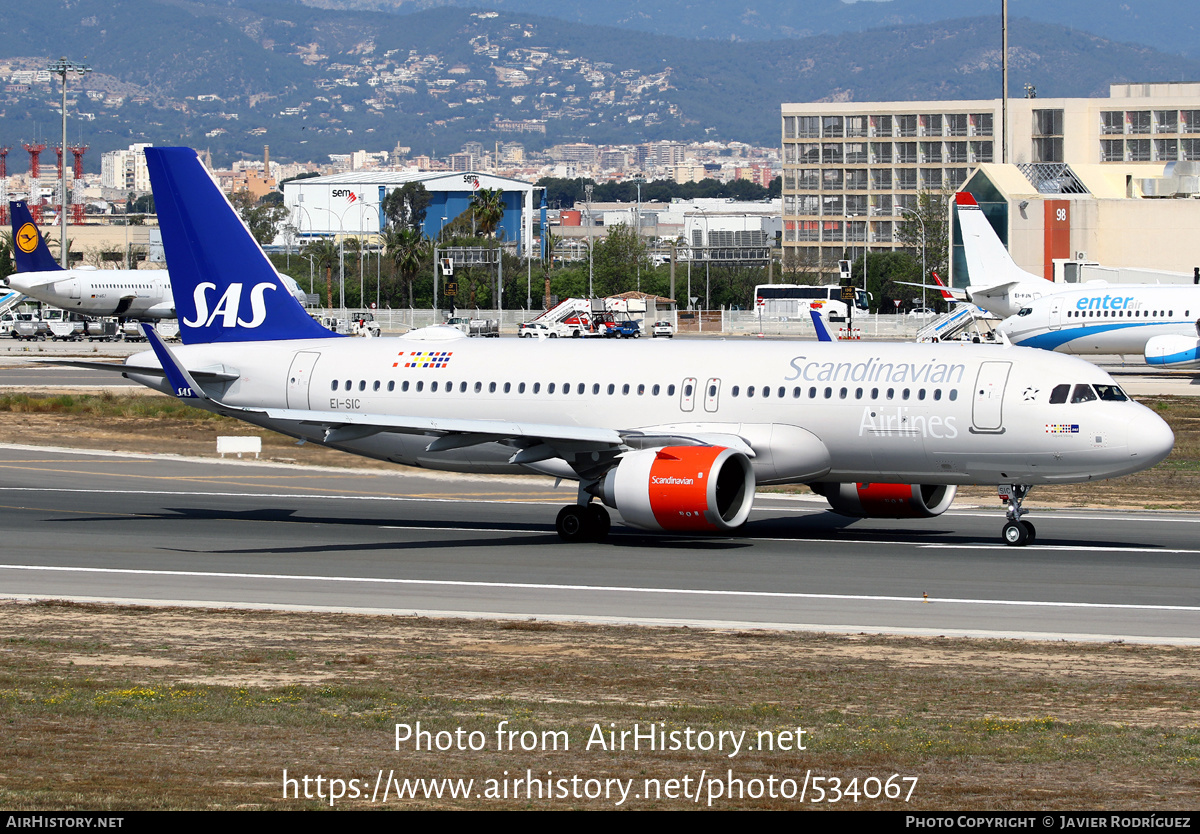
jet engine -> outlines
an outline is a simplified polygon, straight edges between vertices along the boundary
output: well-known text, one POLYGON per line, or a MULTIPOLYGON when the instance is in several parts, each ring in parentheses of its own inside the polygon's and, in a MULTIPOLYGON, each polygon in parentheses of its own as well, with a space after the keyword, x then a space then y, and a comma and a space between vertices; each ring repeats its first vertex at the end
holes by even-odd
MULTIPOLYGON (((1148 340, 1145 349, 1145 360, 1148 365, 1167 368, 1194 368, 1200 365, 1200 338, 1189 336, 1168 334, 1155 336, 1148 340)), ((1197 322, 1197 330, 1200 331, 1200 322, 1197 322)))
POLYGON ((819 483, 811 485, 813 490, 827 499, 833 511, 842 515, 865 518, 928 518, 938 516, 949 508, 956 494, 957 487, 952 485, 937 485, 874 483, 819 483))
POLYGON ((744 454, 728 448, 713 446, 680 446, 637 451, 624 455, 617 466, 606 474, 599 484, 599 494, 605 504, 617 510, 626 523, 648 530, 709 532, 735 529, 745 522, 752 506, 755 483, 750 461, 744 454))

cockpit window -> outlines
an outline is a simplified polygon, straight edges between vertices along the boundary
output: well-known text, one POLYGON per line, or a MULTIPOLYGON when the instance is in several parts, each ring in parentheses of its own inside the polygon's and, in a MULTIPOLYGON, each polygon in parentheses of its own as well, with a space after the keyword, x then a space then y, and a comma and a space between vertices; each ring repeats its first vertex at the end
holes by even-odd
POLYGON ((1128 397, 1124 393, 1120 387, 1115 385, 1096 385, 1095 388, 1101 400, 1106 401, 1127 401, 1128 397))
POLYGON ((1018 312, 1017 316, 1028 316, 1033 312, 1031 307, 1022 307, 1018 312))
POLYGON ((1082 384, 1076 384, 1071 400, 1072 404, 1087 402, 1096 400, 1097 396, 1090 385, 1082 384))
POLYGON ((1066 403, 1072 386, 1068 384, 1060 384, 1053 389, 1050 395, 1049 404, 1062 404, 1066 403))

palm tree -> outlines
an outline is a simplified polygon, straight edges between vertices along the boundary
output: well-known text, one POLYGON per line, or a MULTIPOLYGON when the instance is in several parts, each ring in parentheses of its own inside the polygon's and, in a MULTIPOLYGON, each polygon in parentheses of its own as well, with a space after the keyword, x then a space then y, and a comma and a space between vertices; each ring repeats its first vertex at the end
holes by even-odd
POLYGON ((499 189, 481 189, 473 196, 470 210, 481 231, 490 236, 494 235, 496 229, 503 217, 504 213, 503 191, 499 189))
POLYGON ((338 262, 339 248, 332 238, 317 238, 308 241, 302 253, 306 257, 310 257, 315 266, 319 267, 324 266, 326 270, 327 308, 332 310, 332 289, 331 270, 333 265, 338 262))
POLYGON ((387 255, 407 286, 409 307, 415 306, 414 297, 414 280, 421 268, 421 262, 428 253, 428 240, 416 230, 405 228, 393 228, 388 229, 385 235, 385 246, 387 255))

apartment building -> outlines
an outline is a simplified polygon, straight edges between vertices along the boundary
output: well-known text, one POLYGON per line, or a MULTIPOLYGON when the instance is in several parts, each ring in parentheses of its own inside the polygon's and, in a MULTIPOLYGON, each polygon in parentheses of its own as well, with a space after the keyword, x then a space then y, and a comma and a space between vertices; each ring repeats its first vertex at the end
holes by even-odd
MULTIPOLYGON (((832 273, 838 259, 900 247, 896 230, 914 210, 919 192, 959 190, 978 165, 1003 162, 1002 101, 991 100, 782 104, 783 244, 785 262, 832 273)), ((1200 159, 1200 83, 1112 84, 1108 98, 1034 98, 1009 99, 1007 161, 1019 166, 1045 163, 1088 164, 1147 163, 1146 177, 1160 175, 1165 163, 1200 159)))

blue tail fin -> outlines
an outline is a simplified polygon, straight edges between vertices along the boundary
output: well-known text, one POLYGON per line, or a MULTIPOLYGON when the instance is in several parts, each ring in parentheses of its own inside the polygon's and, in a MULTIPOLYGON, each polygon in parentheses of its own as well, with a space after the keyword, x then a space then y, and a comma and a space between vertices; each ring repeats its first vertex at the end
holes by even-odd
POLYGON ((314 321, 280 281, 275 270, 238 215, 203 166, 194 150, 187 148, 146 148, 146 156, 182 339, 185 344, 323 338, 335 335, 314 321))
POLYGON ((829 331, 819 311, 810 309, 810 313, 816 332, 819 341, 826 342, 835 341, 829 331))
POLYGON ((14 201, 9 203, 12 223, 13 247, 16 267, 18 272, 35 272, 58 271, 62 269, 50 252, 35 223, 27 205, 24 201, 14 201))

